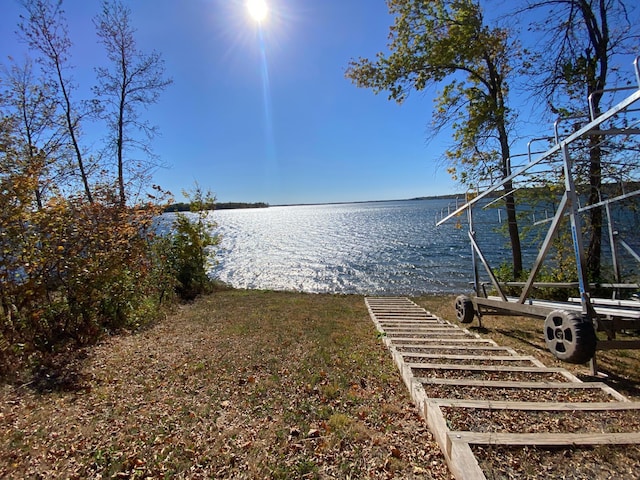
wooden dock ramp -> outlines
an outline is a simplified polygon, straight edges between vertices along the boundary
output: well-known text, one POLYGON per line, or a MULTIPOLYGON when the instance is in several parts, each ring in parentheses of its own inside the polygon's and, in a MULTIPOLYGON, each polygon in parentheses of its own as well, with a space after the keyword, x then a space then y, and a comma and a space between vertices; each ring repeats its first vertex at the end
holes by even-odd
POLYGON ((473 450, 478 446, 514 446, 565 447, 591 445, 640 445, 640 402, 631 402, 618 392, 601 382, 583 382, 563 368, 549 368, 533 357, 525 356, 433 315, 407 298, 399 297, 367 297, 365 301, 372 320, 389 350, 416 405, 442 450, 452 474, 458 479, 487 479, 473 450))

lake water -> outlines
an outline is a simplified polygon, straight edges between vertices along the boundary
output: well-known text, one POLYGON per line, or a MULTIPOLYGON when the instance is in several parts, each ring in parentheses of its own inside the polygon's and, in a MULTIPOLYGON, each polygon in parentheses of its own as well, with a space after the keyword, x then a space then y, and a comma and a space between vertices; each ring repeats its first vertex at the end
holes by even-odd
MULTIPOLYGON (((454 219, 439 227, 435 227, 437 217, 456 205, 450 200, 437 199, 370 203, 272 207, 260 209, 218 210, 212 213, 223 239, 217 254, 218 264, 211 273, 214 277, 237 288, 300 291, 304 292, 411 295, 430 293, 458 293, 470 291, 472 276, 471 252, 465 220, 459 226, 454 219)), ((475 221, 492 223, 491 228, 482 228, 484 244, 492 244, 491 253, 497 262, 499 254, 504 253, 504 259, 509 261, 509 251, 501 252, 508 241, 494 231, 499 222, 496 209, 480 214, 475 221)))
MULTIPOLYGON (((258 209, 217 210, 212 213, 223 239, 217 253, 218 265, 209 273, 214 277, 237 288, 297 291, 316 293, 351 293, 375 295, 415 295, 431 293, 463 293, 471 291, 472 273, 471 251, 466 213, 436 228, 436 220, 455 209, 455 201, 443 199, 304 206, 273 207, 258 209)), ((503 209, 475 207, 473 220, 477 241, 493 269, 512 260, 507 237, 498 231, 506 216, 503 209)), ((554 212, 552 207, 539 207, 535 210, 519 206, 521 231, 527 230, 527 240, 523 241, 523 263, 527 269, 533 264, 540 244, 550 224, 533 225, 554 212)), ((620 204, 613 212, 615 229, 619 240, 623 240, 636 252, 640 252, 640 204, 620 204)), ((624 279, 637 282, 640 277, 640 260, 619 245, 619 262, 624 279)), ((605 268, 611 270, 610 253, 605 226, 602 256, 605 268)), ((479 272, 482 281, 490 280, 480 264, 479 272)))

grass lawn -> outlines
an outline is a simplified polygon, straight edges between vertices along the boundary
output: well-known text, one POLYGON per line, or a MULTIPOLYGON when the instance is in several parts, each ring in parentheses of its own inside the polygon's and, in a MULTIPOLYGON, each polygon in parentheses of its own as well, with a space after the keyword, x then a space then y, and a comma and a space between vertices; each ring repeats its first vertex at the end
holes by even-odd
POLYGON ((0 476, 4 478, 403 478, 451 478, 443 458, 410 399, 387 350, 378 338, 362 297, 230 290, 215 293, 184 307, 155 326, 140 333, 112 337, 26 385, 5 385, 0 392, 0 476))

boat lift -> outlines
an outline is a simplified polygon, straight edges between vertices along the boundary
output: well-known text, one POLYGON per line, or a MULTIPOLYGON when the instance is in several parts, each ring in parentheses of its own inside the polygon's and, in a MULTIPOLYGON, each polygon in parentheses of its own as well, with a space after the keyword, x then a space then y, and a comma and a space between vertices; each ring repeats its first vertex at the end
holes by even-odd
MULTIPOLYGON (((637 86, 606 90, 598 93, 611 95, 617 100, 625 95, 616 105, 596 117, 589 97, 590 114, 587 122, 565 137, 561 139, 560 120, 555 123, 553 137, 530 141, 527 155, 528 162, 498 183, 489 186, 438 222, 438 226, 466 212, 468 221, 473 267, 475 296, 457 296, 455 305, 457 318, 463 323, 471 323, 476 316, 481 324, 483 314, 498 315, 513 315, 544 319, 543 333, 547 347, 559 360, 579 364, 590 362, 592 374, 597 374, 596 350, 640 349, 640 339, 619 339, 616 335, 624 331, 640 331, 640 301, 619 299, 620 293, 625 289, 640 290, 638 283, 623 282, 619 265, 619 246, 640 263, 640 255, 618 235, 612 220, 611 205, 640 196, 640 190, 626 192, 584 207, 580 206, 576 185, 578 176, 575 168, 574 157, 584 145, 584 140, 595 135, 600 139, 640 136, 640 121, 632 114, 640 111, 640 55, 633 62, 637 86), (531 179, 546 174, 542 170, 548 166, 561 173, 564 183, 564 191, 553 217, 536 224, 549 223, 548 229, 525 282, 499 282, 479 244, 474 225, 473 208, 486 207, 489 200, 494 204, 505 196, 497 193, 507 182, 520 183, 520 188, 536 186, 531 179), (586 277, 583 229, 581 215, 593 208, 603 208, 606 216, 615 282, 607 284, 589 284, 586 277), (577 274, 577 281, 569 283, 546 283, 535 282, 554 240, 566 216, 569 221, 577 274), (560 302, 535 299, 533 295, 536 288, 578 288, 579 297, 560 302), (532 142, 548 140, 552 146, 534 158, 531 148, 532 142), (483 266, 490 280, 492 296, 487 294, 487 283, 480 282, 479 263, 483 266), (591 293, 595 288, 613 291, 611 298, 592 298, 591 293), (521 288, 519 297, 508 296, 504 291, 508 288, 521 288)), ((632 163, 640 170, 640 151, 632 163)), ((606 176, 603 169, 603 184, 616 179, 606 176)), ((639 181, 623 183, 638 189, 639 181)))

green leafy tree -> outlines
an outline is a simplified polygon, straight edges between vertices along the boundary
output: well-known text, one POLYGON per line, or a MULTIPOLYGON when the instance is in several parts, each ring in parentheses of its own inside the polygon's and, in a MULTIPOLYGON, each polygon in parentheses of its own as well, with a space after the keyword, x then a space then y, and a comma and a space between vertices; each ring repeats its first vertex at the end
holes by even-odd
MULTIPOLYGON (((390 33, 389 54, 378 53, 374 61, 361 58, 350 62, 346 74, 357 86, 373 89, 377 93, 388 90, 390 99, 402 103, 411 91, 421 91, 429 87, 441 87, 433 115, 432 123, 434 135, 447 126, 452 126, 454 144, 445 154, 452 166, 451 173, 465 184, 473 185, 482 180, 496 176, 503 179, 511 175, 509 126, 512 116, 507 106, 508 86, 507 80, 512 72, 511 63, 517 53, 506 29, 485 25, 481 4, 472 0, 388 0, 387 5, 395 20, 390 33)), ((511 242, 514 277, 518 277, 522 271, 522 259, 512 182, 508 181, 504 184, 509 237, 511 242)))

